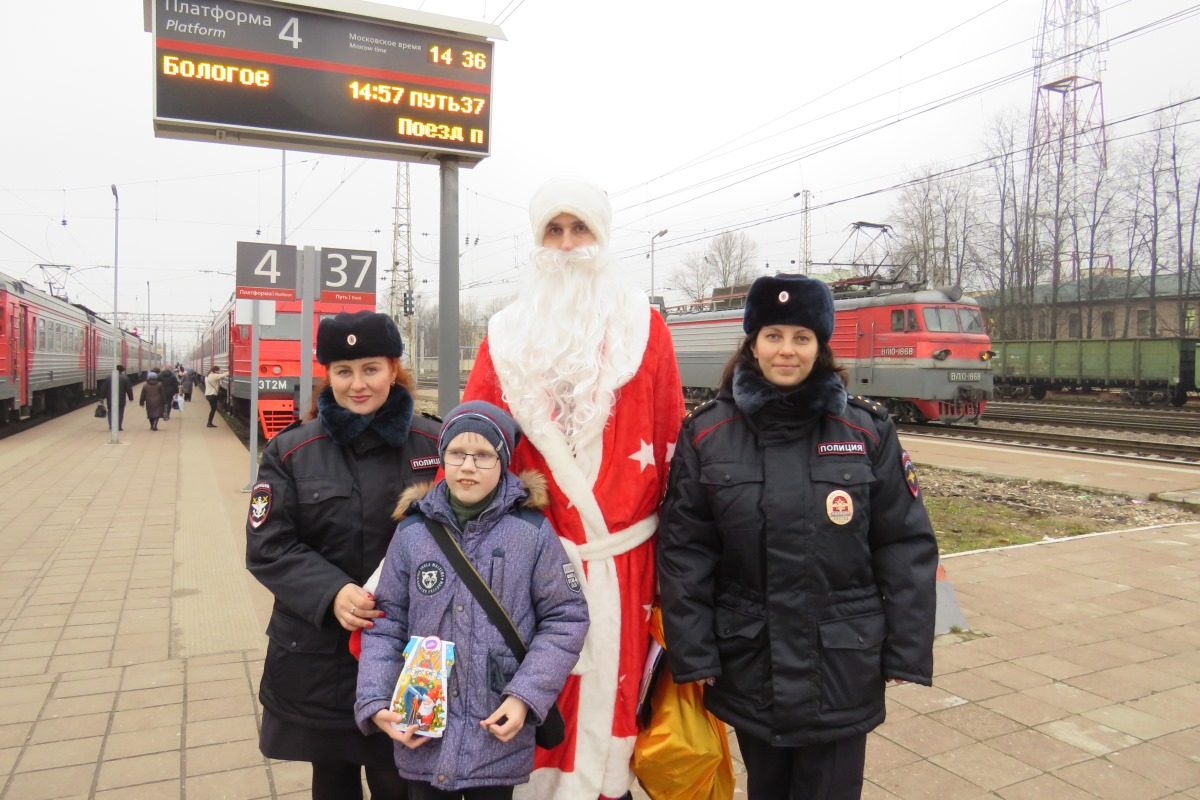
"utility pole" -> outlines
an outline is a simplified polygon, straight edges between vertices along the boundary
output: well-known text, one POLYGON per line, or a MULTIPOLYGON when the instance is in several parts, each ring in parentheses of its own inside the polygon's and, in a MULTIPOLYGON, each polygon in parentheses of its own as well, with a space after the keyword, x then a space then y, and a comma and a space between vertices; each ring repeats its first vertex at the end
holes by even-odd
POLYGON ((799 257, 799 264, 803 275, 809 275, 812 263, 811 252, 810 200, 812 195, 810 190, 804 189, 799 193, 802 199, 801 234, 801 245, 799 257))
MULTIPOLYGON (((1017 285, 1034 286, 1048 267, 1052 288, 1050 338, 1057 338, 1055 313, 1062 257, 1069 248, 1063 245, 1086 220, 1078 219, 1078 177, 1107 169, 1106 140, 1101 78, 1103 63, 1101 57, 1098 0, 1045 0, 1034 57, 1034 81, 1029 122, 1024 197, 1024 251, 1017 254, 1017 285), (1050 264, 1043 263, 1037 226, 1048 218, 1050 227, 1050 264)), ((1066 279, 1078 280, 1077 259, 1066 279)), ((1032 298, 1016 297, 1017 307, 1032 298)))
POLYGON ((410 166, 408 162, 397 162, 395 199, 394 208, 393 265, 389 287, 388 314, 399 324, 402 314, 408 317, 407 331, 404 342, 409 364, 415 377, 419 377, 419 368, 416 345, 415 286, 412 255, 410 166), (402 286, 400 279, 401 273, 405 278, 402 286))

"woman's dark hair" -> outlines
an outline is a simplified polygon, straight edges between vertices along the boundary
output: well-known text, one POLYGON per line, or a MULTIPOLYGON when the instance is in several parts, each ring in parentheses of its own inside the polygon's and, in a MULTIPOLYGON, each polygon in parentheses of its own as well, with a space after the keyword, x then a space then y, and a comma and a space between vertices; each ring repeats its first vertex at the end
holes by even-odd
MULTIPOLYGON (((740 365, 761 375, 761 369, 753 352, 753 348, 761 328, 746 335, 731 358, 727 361, 722 374, 717 393, 732 393, 732 383, 736 368, 740 365)), ((827 342, 819 342, 818 354, 809 377, 819 376, 827 374, 837 374, 845 385, 848 377, 845 368, 838 364, 830 346, 827 342)))

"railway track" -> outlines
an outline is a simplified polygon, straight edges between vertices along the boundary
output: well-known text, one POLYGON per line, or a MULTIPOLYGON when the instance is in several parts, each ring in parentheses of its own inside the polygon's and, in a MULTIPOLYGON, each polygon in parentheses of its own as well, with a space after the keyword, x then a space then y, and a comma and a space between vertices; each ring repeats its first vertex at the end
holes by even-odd
POLYGON ((1029 403, 993 402, 989 403, 984 414, 984 421, 1002 421, 1026 424, 1042 424, 1063 427, 1080 427, 1171 435, 1200 436, 1200 414, 1175 410, 1155 410, 1077 405, 1065 406, 1029 403))
POLYGON ((1101 431, 1090 434, 1024 430, 990 427, 986 425, 963 427, 899 424, 898 429, 902 435, 932 438, 953 438, 1012 446, 1080 452, 1141 460, 1166 460, 1175 462, 1200 463, 1200 438, 1195 443, 1161 442, 1105 436, 1101 431))

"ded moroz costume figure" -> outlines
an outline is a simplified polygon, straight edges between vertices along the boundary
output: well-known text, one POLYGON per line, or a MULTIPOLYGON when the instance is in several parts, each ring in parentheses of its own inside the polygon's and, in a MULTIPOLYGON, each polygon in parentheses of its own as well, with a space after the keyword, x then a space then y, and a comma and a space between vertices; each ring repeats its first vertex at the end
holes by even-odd
POLYGON ((623 796, 632 784, 629 762, 637 732, 635 716, 639 684, 648 644, 648 619, 655 588, 653 535, 683 409, 680 381, 669 330, 644 293, 619 277, 610 254, 611 207, 603 190, 575 179, 555 179, 540 187, 529 204, 535 245, 531 276, 516 301, 493 317, 464 393, 465 400, 482 399, 508 408, 527 435, 514 454, 513 470, 535 469, 548 477, 551 500, 548 514, 579 574, 584 575, 591 625, 581 658, 559 699, 568 731, 564 743, 551 750, 538 750, 531 782, 518 789, 517 796, 571 800, 623 796))

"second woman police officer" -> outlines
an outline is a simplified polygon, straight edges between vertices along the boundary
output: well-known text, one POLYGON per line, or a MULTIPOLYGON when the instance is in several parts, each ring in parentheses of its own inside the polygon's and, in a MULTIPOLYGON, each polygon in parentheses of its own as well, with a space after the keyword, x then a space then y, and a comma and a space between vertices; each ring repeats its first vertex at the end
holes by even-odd
POLYGON ((749 291, 743 323, 746 336, 727 368, 715 402, 697 411, 684 423, 673 460, 659 543, 659 572, 669 664, 677 682, 705 681, 705 706, 735 729, 746 768, 749 800, 850 800, 861 795, 867 733, 883 721, 885 680, 931 683, 937 548, 910 459, 902 450, 886 409, 847 395, 829 343, 835 323, 831 291, 820 282, 800 276, 759 277, 749 291))

